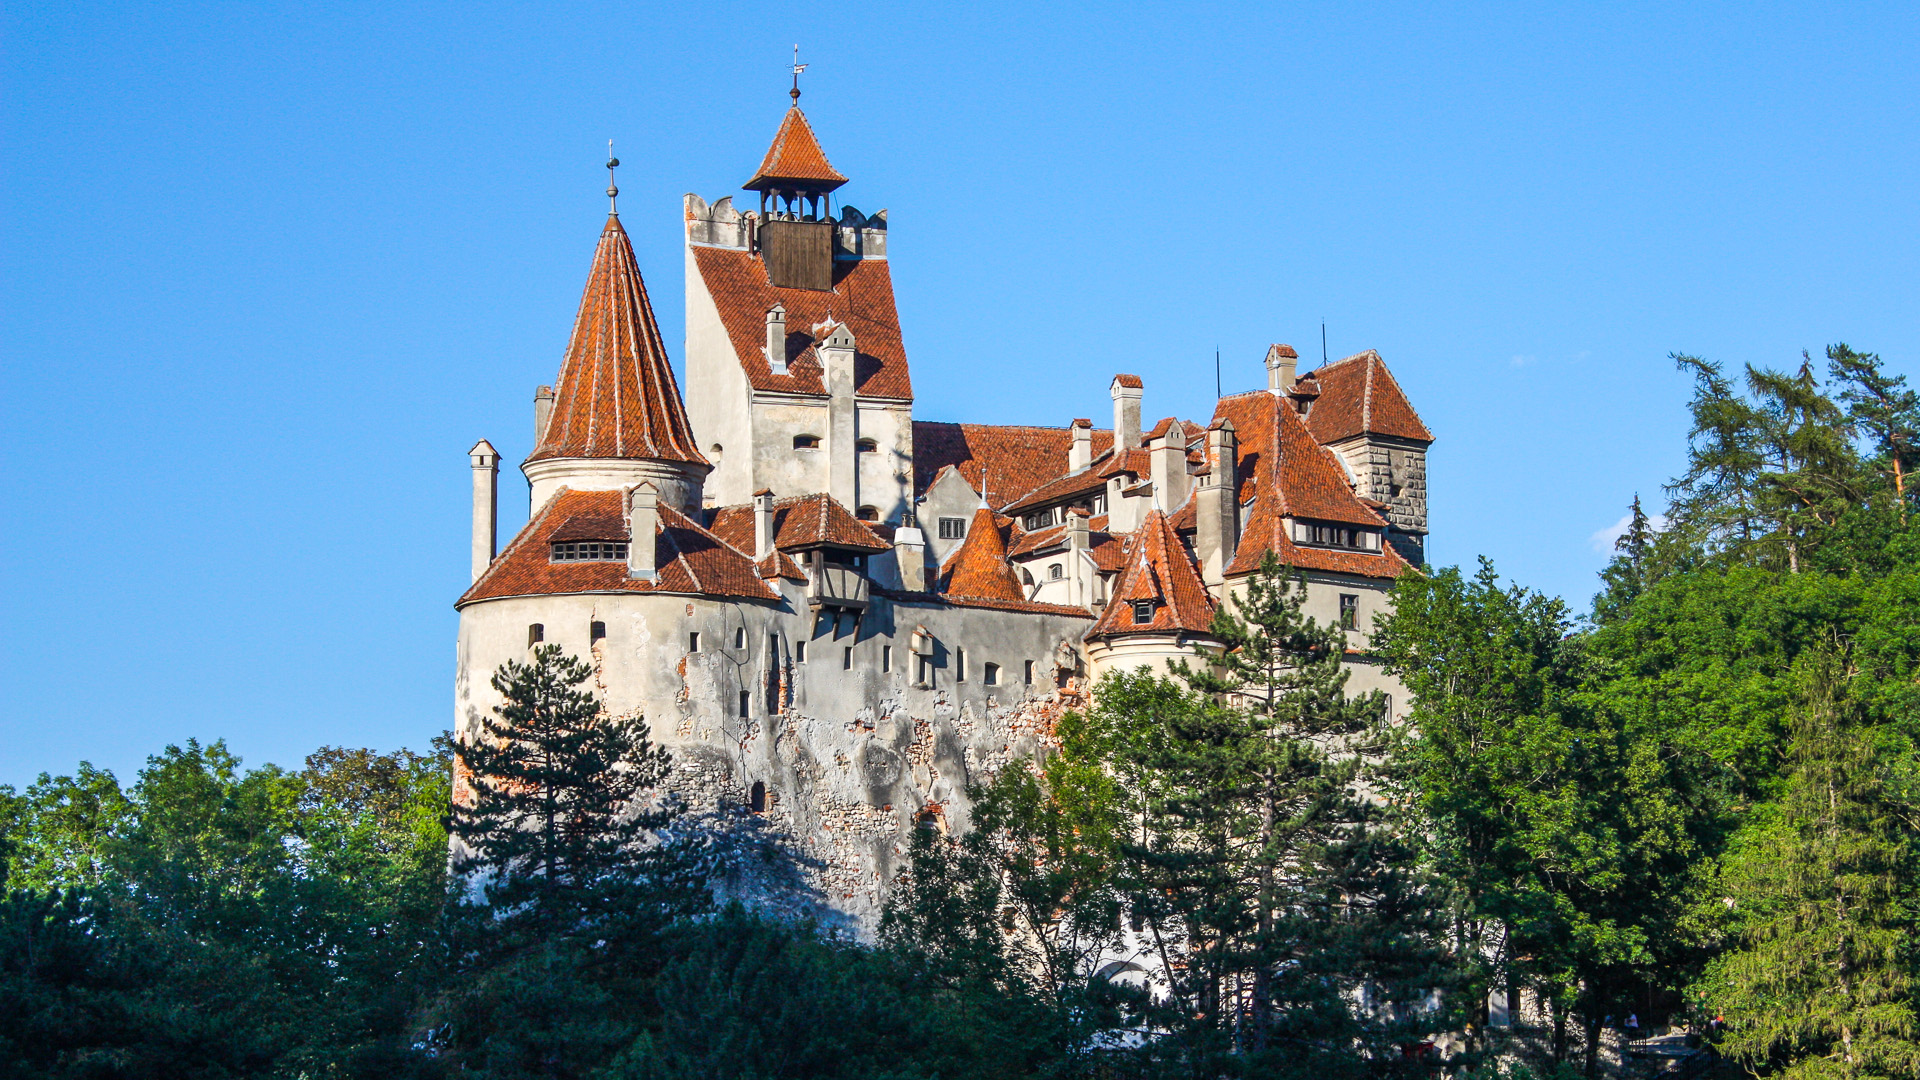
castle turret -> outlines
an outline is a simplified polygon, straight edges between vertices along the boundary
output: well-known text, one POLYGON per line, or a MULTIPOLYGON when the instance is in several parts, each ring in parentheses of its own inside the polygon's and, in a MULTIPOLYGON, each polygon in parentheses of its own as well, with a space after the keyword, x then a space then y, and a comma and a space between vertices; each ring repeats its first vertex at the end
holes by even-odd
POLYGON ((702 481, 712 467, 697 447, 629 239, 615 213, 610 213, 601 236, 565 357, 534 450, 522 467, 532 487, 532 505, 537 510, 562 486, 577 490, 615 490, 650 480, 657 487, 661 503, 686 511, 700 508, 702 481))

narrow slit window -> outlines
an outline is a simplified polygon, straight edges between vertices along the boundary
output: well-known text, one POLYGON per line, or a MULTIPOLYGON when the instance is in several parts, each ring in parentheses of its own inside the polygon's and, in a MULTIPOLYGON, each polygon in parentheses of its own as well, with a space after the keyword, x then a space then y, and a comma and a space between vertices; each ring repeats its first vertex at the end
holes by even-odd
POLYGON ((700 650, 700 633, 697 631, 692 631, 688 633, 688 646, 687 651, 690 653, 698 653, 700 650))
POLYGON ((751 692, 746 690, 741 690, 738 696, 738 715, 742 718, 746 718, 750 716, 751 699, 751 692))
POLYGON ((806 662, 807 644, 806 640, 801 640, 794 643, 794 658, 796 663, 804 664, 806 662))
POLYGON ((842 666, 843 670, 851 670, 853 666, 853 650, 850 646, 843 648, 843 662, 842 666))
POLYGON ((734 639, 734 649, 746 649, 746 632, 744 626, 736 628, 734 639))
POLYGON ((966 656, 964 648, 955 648, 955 682, 965 682, 967 677, 966 656))
POLYGON ((891 672, 891 664, 892 648, 889 644, 888 646, 882 646, 882 672, 891 672))
POLYGON ((590 624, 590 643, 596 643, 604 639, 607 635, 606 624, 602 621, 592 621, 590 624))
POLYGON ((1033 685, 1034 677, 1035 662, 1031 660, 1024 661, 1023 676, 1023 684, 1029 686, 1033 685))
POLYGON ((779 639, 777 634, 769 634, 768 641, 768 656, 769 662, 777 662, 779 654, 779 639))

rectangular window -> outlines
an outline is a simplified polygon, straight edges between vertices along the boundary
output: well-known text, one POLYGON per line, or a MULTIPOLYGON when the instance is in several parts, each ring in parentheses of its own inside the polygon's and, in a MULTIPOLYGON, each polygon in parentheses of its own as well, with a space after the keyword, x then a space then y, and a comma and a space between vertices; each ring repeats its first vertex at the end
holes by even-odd
POLYGON ((1358 606, 1358 595, 1342 594, 1339 597, 1339 618, 1341 628, 1348 630, 1355 630, 1359 629, 1358 606))
POLYGON ((536 623, 529 625, 527 639, 529 648, 544 641, 544 629, 543 624, 536 623))
POLYGON ((806 663, 807 642, 804 640, 794 642, 794 657, 796 663, 806 663))
POLYGON ((1063 564, 1057 563, 1053 563, 1048 565, 1047 572, 1047 576, 1048 580, 1061 580, 1064 575, 1064 569, 1063 564))
POLYGON ((605 623, 601 621, 592 621, 590 624, 590 644, 598 642, 604 639, 607 633, 605 623))
POLYGON ((769 663, 777 663, 779 655, 779 639, 777 634, 769 634, 768 641, 768 659, 769 663))
POLYGON ((627 557, 628 544, 617 542, 589 542, 556 542, 551 545, 550 560, 556 562, 589 561, 624 561, 627 557))
POLYGON ((943 517, 938 520, 938 536, 942 539, 961 539, 965 538, 968 521, 964 518, 950 517, 943 517))
POLYGON ((999 679, 999 668, 998 664, 988 663, 983 666, 983 682, 987 685, 991 686, 998 685, 999 679))
POLYGON ((933 663, 930 657, 916 657, 917 676, 915 682, 922 687, 931 687, 933 683, 933 663))
POLYGON ((1023 678, 1023 684, 1029 686, 1033 685, 1035 663, 1031 660, 1024 661, 1023 678))
POLYGON ((853 666, 853 650, 850 646, 843 649, 843 670, 851 670, 853 666))
POLYGON ((688 632, 688 653, 698 653, 700 650, 700 633, 696 631, 688 632))
POLYGON ((965 652, 963 648, 955 648, 955 682, 965 682, 967 673, 965 652))
POLYGON ((744 690, 739 692, 739 708, 738 715, 742 718, 746 718, 750 716, 751 695, 750 691, 744 690))
POLYGON ((891 672, 891 662, 892 646, 882 646, 882 672, 891 672))
POLYGON ((1153 622, 1155 603, 1151 600, 1141 600, 1133 602, 1133 623, 1138 624, 1147 624, 1153 622))

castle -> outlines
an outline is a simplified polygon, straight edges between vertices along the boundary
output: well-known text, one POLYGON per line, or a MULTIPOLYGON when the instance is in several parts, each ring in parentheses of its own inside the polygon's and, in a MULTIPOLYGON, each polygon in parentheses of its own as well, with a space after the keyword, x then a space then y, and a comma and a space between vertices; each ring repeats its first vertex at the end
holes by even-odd
POLYGON ((473 448, 473 584, 459 600, 455 736, 467 740, 498 701, 491 673, 544 641, 591 660, 596 691, 613 714, 642 715, 675 758, 675 792, 711 812, 746 817, 802 855, 806 885, 827 915, 870 927, 914 828, 964 828, 969 784, 1045 747, 1063 710, 1083 705, 1101 673, 1206 654, 1213 615, 1270 551, 1304 575, 1308 614, 1346 629, 1353 692, 1384 689, 1396 714, 1404 694, 1368 657, 1368 631, 1396 576, 1422 559, 1426 527, 1425 452, 1433 439, 1379 356, 1370 350, 1301 374, 1289 345, 1267 350, 1267 389, 1223 397, 1205 422, 1168 417, 1143 427, 1143 380, 1126 373, 1110 377, 1111 428, 1068 417, 1062 427, 919 422, 887 256, 888 218, 834 202, 846 178, 829 163, 799 106, 798 94, 746 189, 759 195, 757 209, 685 196, 685 402, 616 208, 604 226, 557 381, 535 392, 535 448, 521 467, 530 486, 531 519, 502 549, 496 545, 499 454, 484 439, 473 448))

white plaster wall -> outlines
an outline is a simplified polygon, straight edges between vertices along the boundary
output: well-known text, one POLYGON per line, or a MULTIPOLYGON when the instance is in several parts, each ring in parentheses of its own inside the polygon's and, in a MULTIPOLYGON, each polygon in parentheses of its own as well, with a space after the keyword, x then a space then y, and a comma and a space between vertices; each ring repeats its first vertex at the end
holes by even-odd
POLYGON ((689 420, 701 450, 713 459, 713 446, 720 445, 722 450, 704 489, 708 506, 746 503, 755 489, 751 482, 752 411, 746 407, 752 392, 715 306, 700 274, 690 244, 686 249, 685 274, 686 331, 685 346, 686 386, 685 399, 689 420))
POLYGON ((926 493, 924 502, 916 508, 916 518, 926 535, 931 566, 937 571, 964 543, 964 539, 943 539, 939 537, 938 520, 943 517, 957 518, 970 524, 980 504, 980 496, 957 470, 944 470, 926 493))
POLYGON ((913 471, 912 415, 910 403, 882 403, 874 399, 857 399, 857 438, 872 438, 877 444, 876 451, 857 455, 858 505, 873 505, 878 512, 878 521, 901 524, 910 497, 913 471))
POLYGON ((685 511, 696 511, 701 505, 705 467, 660 461, 601 458, 554 458, 525 464, 523 468, 530 485, 530 510, 538 510, 562 487, 582 491, 623 490, 645 481, 656 485, 660 502, 685 511))
POLYGON ((753 438, 751 446, 751 489, 737 501, 747 501, 754 490, 771 489, 779 498, 828 491, 828 440, 830 435, 828 399, 759 395, 751 399, 753 438), (793 440, 798 435, 813 435, 821 441, 817 449, 794 449, 793 440))

